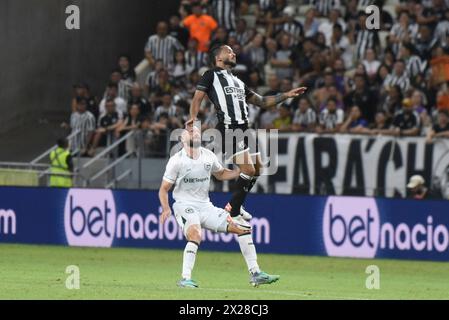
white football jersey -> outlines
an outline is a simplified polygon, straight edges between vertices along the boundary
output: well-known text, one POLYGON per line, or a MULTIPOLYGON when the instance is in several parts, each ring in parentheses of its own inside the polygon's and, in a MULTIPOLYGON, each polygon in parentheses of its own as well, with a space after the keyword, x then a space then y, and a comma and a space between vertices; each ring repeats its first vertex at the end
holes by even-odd
POLYGON ((184 149, 183 149, 171 157, 168 162, 163 178, 166 181, 175 185, 173 192, 173 197, 176 202, 201 202, 205 203, 210 202, 209 194, 211 174, 224 170, 216 155, 208 149, 201 147, 200 150, 200 156, 196 160, 189 157, 184 149))

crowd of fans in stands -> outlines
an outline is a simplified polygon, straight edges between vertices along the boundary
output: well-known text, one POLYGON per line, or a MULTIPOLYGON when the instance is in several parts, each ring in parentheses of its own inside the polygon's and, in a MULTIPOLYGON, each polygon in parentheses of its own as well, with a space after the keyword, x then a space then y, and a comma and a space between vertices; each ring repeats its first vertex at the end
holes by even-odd
MULTIPOLYGON (((382 7, 385 1, 329 0, 292 1, 284 0, 208 0, 196 1, 182 0, 178 14, 158 23, 156 33, 150 36, 144 50, 150 69, 143 85, 138 83, 129 58, 125 55, 119 58, 117 68, 110 76, 109 82, 101 102, 97 103, 85 84, 76 86, 72 109, 71 128, 89 128, 80 147, 85 154, 92 156, 108 131, 116 138, 138 127, 148 131, 145 142, 150 150, 164 152, 168 135, 172 129, 183 127, 189 116, 189 104, 201 75, 210 67, 208 49, 221 44, 228 44, 237 55, 237 65, 234 71, 251 89, 263 95, 272 95, 302 86, 308 87, 308 94, 299 99, 289 100, 276 108, 266 111, 249 104, 251 127, 293 132, 379 134, 399 136, 426 136, 429 143, 436 137, 449 137, 449 8, 449 1, 433 0, 396 2, 393 10, 382 10, 381 30, 369 30, 366 25, 367 15, 363 9, 370 3, 382 7), (311 5, 304 13, 299 14, 298 3, 311 5)), ((215 108, 206 102, 201 109, 203 128, 215 127, 216 121, 215 108)))

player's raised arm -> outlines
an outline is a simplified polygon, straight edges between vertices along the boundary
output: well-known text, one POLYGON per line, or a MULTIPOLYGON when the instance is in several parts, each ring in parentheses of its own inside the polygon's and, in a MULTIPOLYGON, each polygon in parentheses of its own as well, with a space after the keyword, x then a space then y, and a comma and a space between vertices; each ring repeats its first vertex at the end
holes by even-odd
POLYGON ((171 215, 171 211, 168 199, 168 193, 172 187, 174 185, 173 184, 165 180, 163 180, 160 187, 159 192, 159 198, 162 209, 162 211, 160 219, 160 223, 163 224, 167 218, 171 215))
POLYGON ((269 96, 265 97, 260 95, 256 93, 254 93, 246 100, 250 103, 258 106, 262 108, 270 108, 275 106, 290 98, 294 98, 299 96, 303 94, 307 89, 306 87, 300 87, 284 93, 280 93, 274 96, 269 96))
POLYGON ((199 112, 201 104, 206 94, 204 91, 196 90, 193 98, 191 103, 190 110, 190 120, 185 124, 188 125, 189 125, 195 121, 199 112))

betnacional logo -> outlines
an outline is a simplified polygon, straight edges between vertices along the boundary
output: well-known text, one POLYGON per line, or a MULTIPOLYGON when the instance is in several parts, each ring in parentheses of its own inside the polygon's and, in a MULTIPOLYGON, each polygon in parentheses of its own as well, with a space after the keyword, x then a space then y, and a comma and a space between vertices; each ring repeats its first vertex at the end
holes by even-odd
POLYGON ((374 198, 342 197, 329 197, 325 206, 323 220, 323 234, 326 251, 329 256, 344 257, 373 258, 376 254, 378 246, 379 234, 379 212, 374 198))
POLYGON ((112 245, 115 234, 116 220, 116 211, 114 198, 111 190, 98 190, 70 189, 66 198, 64 214, 64 223, 66 236, 68 244, 72 246, 78 246, 109 247, 112 245))

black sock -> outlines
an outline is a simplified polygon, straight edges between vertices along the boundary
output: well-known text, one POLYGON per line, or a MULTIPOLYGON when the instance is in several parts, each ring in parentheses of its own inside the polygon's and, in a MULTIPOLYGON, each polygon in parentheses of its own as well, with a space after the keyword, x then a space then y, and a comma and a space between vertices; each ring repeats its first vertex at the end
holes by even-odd
POLYGON ((240 215, 240 208, 243 203, 245 200, 246 196, 249 191, 251 183, 251 179, 252 178, 248 179, 244 177, 240 176, 239 177, 236 183, 235 188, 236 188, 233 194, 231 199, 230 204, 232 208, 231 213, 230 213, 232 217, 236 217, 236 216, 240 215))
POLYGON ((253 176, 252 178, 251 176, 250 184, 248 188, 248 194, 251 191, 254 186, 256 182, 259 177, 260 176, 253 176))

